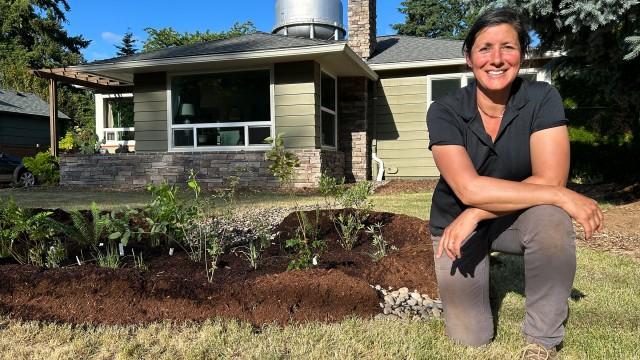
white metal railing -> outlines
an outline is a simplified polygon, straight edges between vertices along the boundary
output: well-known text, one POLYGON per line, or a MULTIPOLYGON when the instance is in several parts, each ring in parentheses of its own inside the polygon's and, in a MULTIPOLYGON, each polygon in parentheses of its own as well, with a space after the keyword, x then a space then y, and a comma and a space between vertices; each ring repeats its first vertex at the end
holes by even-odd
POLYGON ((134 138, 135 128, 133 127, 126 127, 122 128, 104 128, 103 133, 104 139, 106 144, 135 144, 135 136, 134 138), (125 138, 125 134, 129 135, 130 140, 125 138))

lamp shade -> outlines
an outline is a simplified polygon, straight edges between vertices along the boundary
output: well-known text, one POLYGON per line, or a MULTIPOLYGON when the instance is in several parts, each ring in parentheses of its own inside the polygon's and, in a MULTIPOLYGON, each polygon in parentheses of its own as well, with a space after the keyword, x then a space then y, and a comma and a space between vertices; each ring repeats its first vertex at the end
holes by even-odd
POLYGON ((180 115, 185 116, 193 116, 195 115, 194 106, 193 104, 187 103, 183 103, 181 107, 180 114, 180 115))

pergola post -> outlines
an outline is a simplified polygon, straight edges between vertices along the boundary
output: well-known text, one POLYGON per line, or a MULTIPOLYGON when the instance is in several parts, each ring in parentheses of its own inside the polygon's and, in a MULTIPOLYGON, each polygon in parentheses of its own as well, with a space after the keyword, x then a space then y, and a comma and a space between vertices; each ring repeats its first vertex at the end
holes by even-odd
POLYGON ((57 130, 57 121, 58 117, 57 102, 57 85, 55 79, 49 79, 49 104, 50 126, 50 149, 52 156, 57 157, 58 153, 57 130))

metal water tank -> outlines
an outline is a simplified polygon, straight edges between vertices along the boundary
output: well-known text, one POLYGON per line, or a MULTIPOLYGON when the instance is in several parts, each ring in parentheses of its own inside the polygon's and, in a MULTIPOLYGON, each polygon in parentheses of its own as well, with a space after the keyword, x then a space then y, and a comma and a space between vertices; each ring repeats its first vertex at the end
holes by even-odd
POLYGON ((279 34, 290 36, 323 39, 327 40, 330 39, 339 40, 343 39, 346 33, 343 24, 343 5, 341 0, 276 0, 275 11, 276 24, 272 32, 279 34))

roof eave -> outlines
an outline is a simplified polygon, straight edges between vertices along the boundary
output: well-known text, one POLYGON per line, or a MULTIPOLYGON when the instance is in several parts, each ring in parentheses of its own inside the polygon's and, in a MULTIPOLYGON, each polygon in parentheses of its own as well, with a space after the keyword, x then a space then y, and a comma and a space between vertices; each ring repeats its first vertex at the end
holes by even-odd
POLYGON ((370 64, 367 65, 374 71, 389 70, 398 70, 409 69, 424 68, 446 66, 458 65, 462 65, 466 64, 465 59, 462 57, 458 58, 432 60, 416 61, 396 62, 392 63, 370 64))
POLYGON ((70 67, 75 70, 94 72, 131 69, 141 69, 151 67, 192 64, 212 62, 232 61, 238 60, 263 59, 296 56, 303 56, 313 54, 325 54, 343 51, 345 44, 343 43, 332 44, 315 46, 268 50, 250 51, 219 54, 202 55, 174 57, 158 59, 138 60, 115 62, 107 63, 79 65, 70 67))

